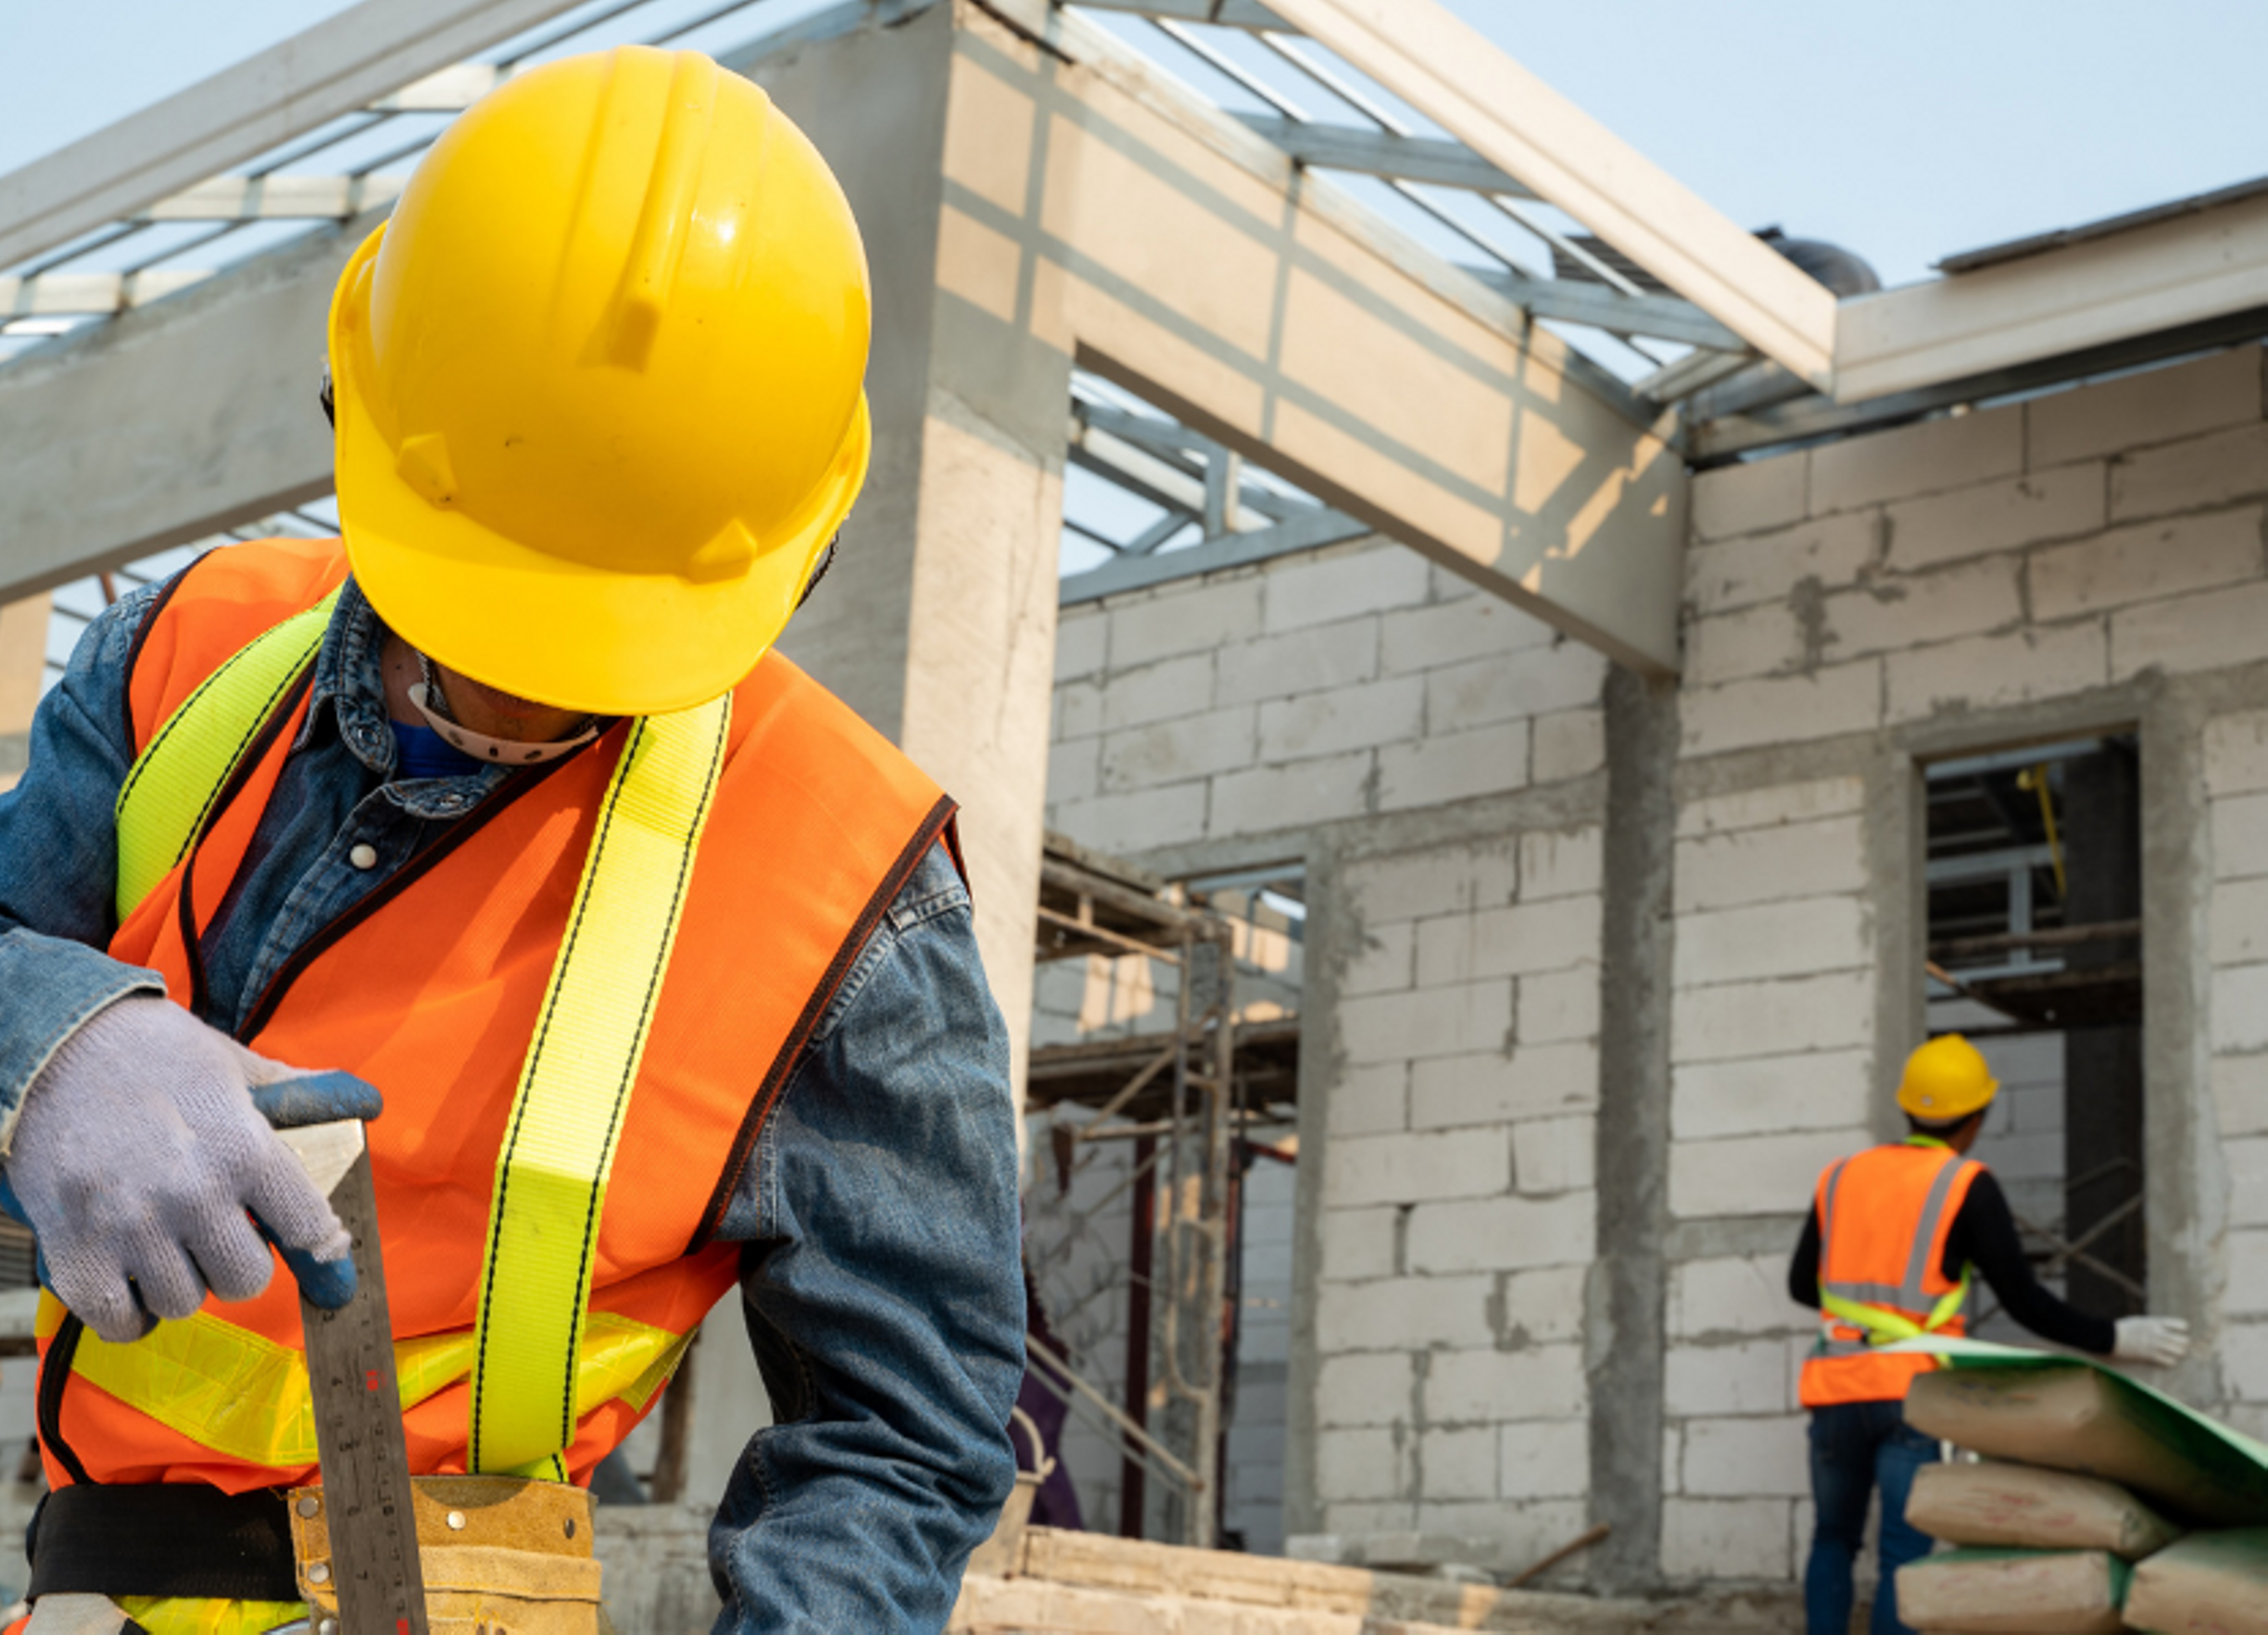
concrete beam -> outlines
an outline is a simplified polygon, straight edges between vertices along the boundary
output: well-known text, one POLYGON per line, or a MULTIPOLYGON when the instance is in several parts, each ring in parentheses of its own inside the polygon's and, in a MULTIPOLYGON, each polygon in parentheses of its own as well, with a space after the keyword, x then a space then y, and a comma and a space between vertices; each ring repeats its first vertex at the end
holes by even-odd
POLYGON ((0 179, 0 268, 14 265, 232 167, 571 7, 574 0, 363 0, 360 4, 195 85, 0 179))
POLYGON ((0 792, 12 787, 26 765, 30 724, 41 692, 49 612, 48 598, 40 596, 0 606, 0 792))

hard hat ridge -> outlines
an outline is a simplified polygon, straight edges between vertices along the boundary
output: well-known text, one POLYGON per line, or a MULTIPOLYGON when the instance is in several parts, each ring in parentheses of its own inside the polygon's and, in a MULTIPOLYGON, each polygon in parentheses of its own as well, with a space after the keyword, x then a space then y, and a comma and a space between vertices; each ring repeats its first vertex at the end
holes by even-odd
POLYGON ((1953 1032, 1932 1040, 1912 1052, 1907 1061, 1897 1096, 1899 1108, 1913 1118, 1933 1123, 1959 1121, 1989 1106, 1999 1087, 1983 1055, 1963 1036, 1953 1032))

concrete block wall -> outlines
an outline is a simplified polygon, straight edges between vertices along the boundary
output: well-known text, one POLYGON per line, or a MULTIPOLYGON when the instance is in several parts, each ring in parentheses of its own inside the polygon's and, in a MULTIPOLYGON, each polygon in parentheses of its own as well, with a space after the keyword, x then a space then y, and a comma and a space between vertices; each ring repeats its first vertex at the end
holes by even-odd
POLYGON ((1415 810, 1580 775, 1602 764, 1604 731, 1598 700, 1606 661, 1557 637, 1547 627, 1397 546, 1369 540, 1062 610, 1057 638, 1056 708, 1049 777, 1049 825, 1102 850, 1135 853, 1255 836, 1300 825, 1415 810))
POLYGON ((2206 726, 2203 757, 2211 864, 2209 924, 2210 1090, 2228 1184, 2221 1355, 2222 1383, 2250 1433, 2268 1431, 2268 710, 2215 716, 2206 726))

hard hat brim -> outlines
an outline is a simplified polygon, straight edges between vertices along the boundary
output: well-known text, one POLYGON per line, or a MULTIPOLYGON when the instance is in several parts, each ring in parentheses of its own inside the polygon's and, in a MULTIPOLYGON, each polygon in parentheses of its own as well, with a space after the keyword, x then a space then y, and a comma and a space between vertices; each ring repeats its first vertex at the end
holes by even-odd
POLYGON ((746 572, 712 580, 604 569, 546 554, 503 536, 451 507, 434 504, 408 484, 365 403, 352 346, 342 344, 342 309, 368 286, 357 267, 376 252, 375 233, 346 269, 332 313, 330 349, 336 415, 335 481, 342 529, 356 581, 386 623, 423 654, 477 682, 554 708, 604 715, 651 715, 695 707, 730 691, 755 668, 795 611, 811 572, 862 487, 871 453, 871 422, 864 394, 821 493, 814 495, 793 538, 765 540, 746 572))

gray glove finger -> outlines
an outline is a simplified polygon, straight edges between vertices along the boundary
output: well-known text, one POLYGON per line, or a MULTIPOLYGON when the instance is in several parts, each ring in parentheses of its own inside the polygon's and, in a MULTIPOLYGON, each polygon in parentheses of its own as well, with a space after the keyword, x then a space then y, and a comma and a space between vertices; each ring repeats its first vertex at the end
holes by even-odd
POLYGON ((319 1260, 337 1259, 351 1251, 351 1237, 291 1150, 270 1133, 263 1132, 265 1143, 259 1155, 249 1162, 243 1178, 242 1200, 284 1248, 305 1250, 319 1260))
POLYGON ((249 1300, 263 1291, 274 1273, 274 1254, 240 1209, 232 1208, 200 1224, 202 1229, 192 1234, 186 1247, 212 1294, 224 1302, 249 1300))
POLYGON ((168 1237, 143 1235, 125 1251, 126 1268, 139 1294, 142 1305, 158 1319, 172 1321, 188 1317, 202 1306, 206 1292, 204 1281, 182 1245, 168 1237))
POLYGON ((74 1260, 50 1264, 56 1295, 68 1309, 106 1342, 125 1345, 142 1338, 155 1326, 155 1318, 139 1305, 122 1271, 113 1265, 74 1260))

